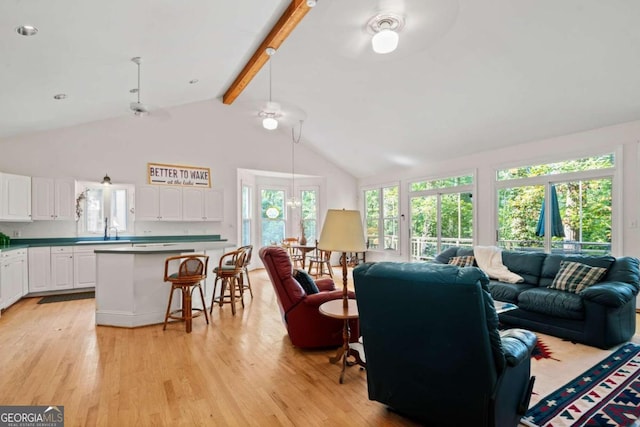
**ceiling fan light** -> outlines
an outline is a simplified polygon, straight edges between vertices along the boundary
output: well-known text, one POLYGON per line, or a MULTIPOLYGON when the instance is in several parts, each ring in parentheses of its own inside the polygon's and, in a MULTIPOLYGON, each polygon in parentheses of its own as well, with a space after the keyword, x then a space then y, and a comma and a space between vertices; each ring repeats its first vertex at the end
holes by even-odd
POLYGON ((278 125, 278 120, 272 117, 264 117, 262 123, 264 128, 268 130, 273 130, 277 129, 278 125))
POLYGON ((374 51, 379 54, 384 54, 392 52, 397 48, 399 40, 399 36, 397 32, 391 29, 385 28, 376 33, 372 38, 372 47, 374 51))

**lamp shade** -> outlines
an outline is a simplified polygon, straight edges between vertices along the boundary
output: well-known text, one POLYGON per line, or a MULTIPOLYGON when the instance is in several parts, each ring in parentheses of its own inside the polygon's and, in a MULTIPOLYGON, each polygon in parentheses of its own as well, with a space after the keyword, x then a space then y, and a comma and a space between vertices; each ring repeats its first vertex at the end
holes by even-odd
POLYGON ((330 209, 327 213, 320 236, 318 244, 318 248, 322 250, 341 252, 364 252, 366 248, 362 223, 360 212, 356 210, 344 210, 330 209))
POLYGON ((378 32, 372 37, 372 47, 374 51, 379 54, 384 54, 389 53, 393 51, 397 48, 399 40, 399 36, 397 32, 393 30, 389 29, 383 29, 378 32))
POLYGON ((275 118, 271 117, 265 117, 262 123, 264 128, 268 130, 275 130, 278 126, 278 122, 275 118))

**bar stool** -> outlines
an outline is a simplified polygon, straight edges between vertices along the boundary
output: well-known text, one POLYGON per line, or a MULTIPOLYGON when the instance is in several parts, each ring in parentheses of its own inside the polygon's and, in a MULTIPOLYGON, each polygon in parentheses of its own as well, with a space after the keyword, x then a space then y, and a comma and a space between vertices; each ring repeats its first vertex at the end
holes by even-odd
POLYGON ((240 298, 243 309, 244 305, 243 292, 245 288, 243 282, 243 270, 247 254, 247 250, 242 247, 234 251, 225 254, 220 258, 219 265, 213 270, 216 274, 216 278, 214 282, 214 287, 211 306, 209 312, 211 314, 213 309, 213 305, 217 302, 221 307, 227 303, 231 304, 232 314, 235 315, 236 311, 235 303, 237 298, 240 298), (221 280, 221 290, 219 297, 215 297, 218 280, 221 280))
MULTIPOLYGON (((248 289, 252 299, 253 296, 248 268, 251 262, 252 253, 253 245, 247 245, 239 248, 239 250, 245 250, 246 252, 245 263, 244 261, 243 270, 244 275, 246 278, 246 284, 243 278, 243 291, 248 289)), ((233 265, 235 260, 230 259, 226 261, 226 265, 233 265)))
POLYGON ((201 315, 204 313, 207 324, 209 324, 209 319, 206 310, 206 305, 202 288, 200 283, 207 278, 207 269, 209 257, 206 255, 197 255, 192 254, 169 257, 165 260, 164 281, 171 283, 171 291, 164 322, 163 330, 166 330, 167 323, 169 319, 185 321, 187 334, 192 331, 192 319, 201 315), (175 290, 181 290, 182 298, 182 304, 180 309, 171 311, 172 298, 175 290), (192 294, 195 289, 198 289, 200 294, 203 308, 192 308, 192 294), (169 274, 169 266, 176 261, 179 261, 178 273, 169 274))

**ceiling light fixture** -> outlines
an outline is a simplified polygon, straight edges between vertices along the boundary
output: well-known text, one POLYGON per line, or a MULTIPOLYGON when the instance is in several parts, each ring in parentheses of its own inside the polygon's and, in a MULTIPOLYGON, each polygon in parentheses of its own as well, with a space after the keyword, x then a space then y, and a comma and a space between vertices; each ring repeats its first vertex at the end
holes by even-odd
POLYGON ((276 118, 276 111, 275 107, 279 105, 272 102, 272 79, 271 58, 276 52, 275 48, 270 47, 266 48, 266 53, 269 57, 269 100, 267 106, 267 111, 261 111, 260 115, 263 119, 262 123, 264 128, 268 130, 275 130, 278 126, 278 122, 276 118))
POLYGON ((110 185, 112 184, 111 179, 108 175, 109 174, 105 174, 105 175, 101 183, 105 185, 110 185))
POLYGON ((316 6, 317 2, 316 0, 307 0, 306 3, 308 7, 312 8, 316 6))
POLYGON ((16 28, 16 32, 21 35, 24 36, 33 36, 37 34, 38 30, 36 27, 29 25, 23 25, 16 28))
POLYGON ((394 14, 378 14, 369 21, 368 26, 373 33, 374 34, 371 40, 373 51, 379 54, 386 54, 394 51, 398 47, 399 39, 399 32, 404 25, 404 21, 402 17, 394 14))

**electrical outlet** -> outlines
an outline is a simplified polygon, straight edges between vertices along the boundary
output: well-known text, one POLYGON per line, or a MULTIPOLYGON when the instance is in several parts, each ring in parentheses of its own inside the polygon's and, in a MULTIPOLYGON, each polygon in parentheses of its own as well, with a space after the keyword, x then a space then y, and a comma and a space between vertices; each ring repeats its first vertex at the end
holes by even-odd
POLYGON ((629 227, 633 229, 638 228, 638 221, 636 220, 631 220, 629 226, 629 227))

